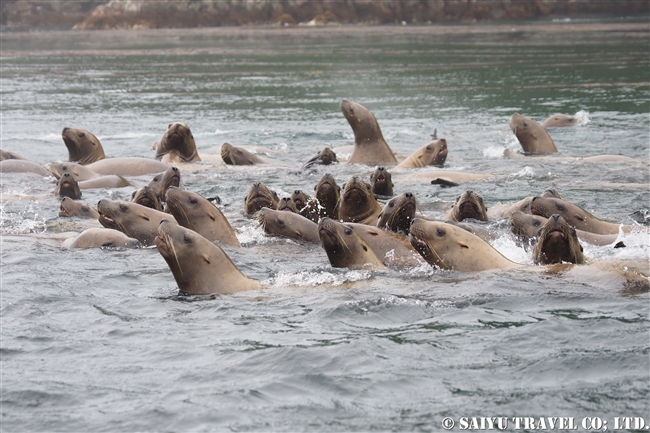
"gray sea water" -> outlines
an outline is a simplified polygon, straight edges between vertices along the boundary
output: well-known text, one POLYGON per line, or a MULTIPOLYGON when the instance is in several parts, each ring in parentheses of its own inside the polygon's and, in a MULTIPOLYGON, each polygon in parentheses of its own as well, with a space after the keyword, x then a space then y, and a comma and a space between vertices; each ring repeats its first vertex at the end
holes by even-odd
MULTIPOLYGON (((448 26, 193 29, 189 30, 1 33, 1 146, 42 164, 68 159, 60 133, 65 126, 87 129, 99 137, 108 157, 132 156, 153 157, 152 143, 160 139, 169 123, 182 120, 192 128, 203 163, 181 165, 181 187, 208 196, 217 195, 244 248, 224 248, 246 275, 264 282, 266 290, 203 298, 180 296, 170 269, 155 248, 67 250, 60 247, 62 237, 98 223, 58 217, 59 199, 53 195, 54 178, 3 174, 1 181, 1 428, 8 431, 440 431, 447 416, 460 428, 461 417, 509 417, 508 430, 518 430, 513 417, 560 417, 573 417, 579 432, 589 430, 585 417, 602 419, 612 431, 616 417, 639 417, 650 425, 650 298, 647 291, 631 289, 617 273, 584 268, 558 274, 524 271, 465 273, 439 270, 427 265, 385 273, 332 269, 321 247, 268 236, 243 213, 243 199, 253 182, 262 181, 285 197, 298 188, 310 192, 322 174, 330 171, 341 185, 354 174, 368 178, 375 167, 344 163, 302 171, 300 166, 322 148, 352 145, 354 137, 338 106, 343 98, 361 103, 374 113, 390 146, 401 159, 429 141, 434 131, 449 142, 448 170, 498 174, 497 178, 446 189, 407 178, 412 172, 394 172, 395 194, 413 191, 424 216, 438 219, 461 192, 469 188, 480 194, 488 206, 512 202, 554 187, 567 199, 608 221, 632 224, 631 213, 647 214, 650 207, 650 34, 647 19, 448 26), (579 114, 581 126, 549 131, 560 152, 555 156, 505 159, 502 151, 521 148, 507 124, 515 111, 540 122, 554 113, 579 114), (218 155, 223 142, 265 148, 269 164, 253 168, 224 166, 218 155), (580 157, 614 153, 638 159, 638 163, 592 164, 580 157)), ((583 246, 591 261, 649 260, 648 234, 620 235, 627 248, 583 246)), ((531 254, 516 244, 504 226, 494 246, 512 260, 532 265, 531 254)), ((135 187, 86 191, 82 200, 94 205, 102 198, 127 199, 135 187)), ((150 175, 131 179, 135 186, 146 185, 150 175)))

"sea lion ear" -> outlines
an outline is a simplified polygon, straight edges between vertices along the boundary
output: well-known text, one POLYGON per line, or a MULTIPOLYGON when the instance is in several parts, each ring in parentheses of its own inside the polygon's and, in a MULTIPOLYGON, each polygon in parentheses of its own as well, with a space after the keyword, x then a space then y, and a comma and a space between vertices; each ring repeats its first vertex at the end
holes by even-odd
POLYGON ((147 221, 150 221, 149 217, 144 213, 141 213, 139 216, 143 219, 147 221))
POLYGON ((211 213, 208 214, 208 215, 212 221, 216 221, 216 220, 215 216, 211 213))
POLYGON ((209 255, 207 254, 203 254, 202 257, 205 261, 206 262, 208 263, 206 264, 211 264, 211 263, 209 259, 209 255))

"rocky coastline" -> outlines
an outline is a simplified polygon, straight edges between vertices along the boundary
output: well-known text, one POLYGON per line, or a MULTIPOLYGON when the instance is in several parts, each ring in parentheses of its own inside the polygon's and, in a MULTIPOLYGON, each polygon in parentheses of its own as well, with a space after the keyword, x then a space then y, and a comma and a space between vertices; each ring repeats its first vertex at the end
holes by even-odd
POLYGON ((0 12, 0 23, 4 29, 43 28, 64 28, 88 30, 99 29, 129 29, 206 27, 260 25, 278 25, 282 26, 344 24, 410 24, 530 20, 548 17, 607 16, 648 16, 650 12, 650 2, 635 0, 534 0, 528 1, 514 0, 277 0, 83 0, 3 0, 0 12))

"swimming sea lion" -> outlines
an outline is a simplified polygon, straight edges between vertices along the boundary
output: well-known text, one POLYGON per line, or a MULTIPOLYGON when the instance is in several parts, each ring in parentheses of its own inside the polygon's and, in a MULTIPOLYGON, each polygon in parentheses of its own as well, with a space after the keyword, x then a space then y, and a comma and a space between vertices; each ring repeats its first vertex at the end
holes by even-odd
POLYGON ((276 210, 281 211, 286 211, 296 213, 298 213, 296 206, 291 197, 282 197, 278 203, 276 210))
POLYGON ((501 218, 510 218, 513 212, 518 211, 527 214, 531 214, 530 205, 534 197, 530 196, 523 199, 517 202, 513 203, 509 203, 498 205, 492 206, 488 209, 487 214, 489 220, 495 220, 501 218))
POLYGON ((389 197, 393 197, 393 189, 394 185, 392 181, 392 176, 390 172, 383 167, 377 167, 371 175, 370 179, 371 191, 376 195, 389 197))
POLYGON ((228 143, 224 143, 221 147, 221 156, 223 160, 226 164, 233 165, 251 165, 265 163, 263 159, 252 153, 247 150, 240 147, 236 147, 228 143))
POLYGON ((321 177, 314 189, 314 196, 318 202, 319 206, 319 218, 330 217, 328 218, 338 219, 338 208, 340 200, 340 188, 331 174, 327 173, 321 177))
POLYGON ((180 183, 180 170, 176 167, 168 167, 164 172, 156 174, 153 178, 148 185, 153 191, 161 202, 165 200, 165 195, 167 190, 172 186, 179 187, 180 183))
POLYGON ((308 162, 303 165, 302 169, 308 168, 315 164, 328 165, 338 161, 337 157, 335 152, 328 147, 326 147, 318 153, 315 157, 311 158, 308 162))
POLYGON ((189 128, 186 124, 179 122, 168 124, 168 128, 160 142, 154 145, 156 152, 155 158, 159 160, 165 155, 171 151, 176 150, 184 162, 189 162, 202 161, 198 154, 194 138, 189 128))
POLYGON ((443 219, 446 220, 457 221, 459 222, 469 218, 475 219, 481 221, 488 221, 487 208, 484 204, 482 197, 472 191, 466 191, 458 197, 456 202, 452 207, 452 208, 443 219))
POLYGON ((352 228, 328 218, 323 218, 318 225, 318 232, 321 245, 326 252, 332 266, 338 268, 361 269, 386 270, 386 268, 373 250, 363 239, 358 236, 352 228))
POLYGON ((455 226, 463 229, 475 235, 485 241, 490 242, 498 238, 500 234, 498 231, 494 231, 489 229, 487 225, 482 223, 476 222, 466 222, 468 221, 461 222, 449 220, 445 220, 444 222, 455 226))
POLYGON ((70 174, 66 172, 61 177, 57 183, 54 192, 55 195, 64 196, 69 197, 75 200, 81 198, 82 193, 80 189, 79 184, 70 174))
POLYGON ((571 227, 559 214, 553 214, 547 221, 541 231, 538 242, 534 250, 534 261, 538 264, 547 264, 568 263, 583 264, 585 260, 583 253, 583 249, 579 242, 575 228, 571 227))
POLYGON ((235 293, 240 291, 261 289, 262 285, 257 281, 248 278, 241 272, 226 253, 218 246, 197 233, 168 220, 163 220, 158 227, 158 235, 155 239, 158 250, 169 266, 180 290, 185 293, 194 295, 235 293))
POLYGON ((0 161, 4 160, 13 159, 21 160, 25 160, 27 159, 21 156, 16 153, 7 151, 0 149, 0 161))
POLYGON ((154 191, 151 187, 147 185, 137 190, 132 193, 131 202, 159 211, 163 211, 163 207, 158 197, 154 191))
POLYGON ((99 217, 99 213, 94 209, 85 203, 78 202, 69 197, 64 196, 60 204, 59 217, 77 217, 97 219, 99 217))
POLYGON ((65 172, 69 173, 79 182, 95 178, 101 176, 100 174, 95 172, 83 165, 73 162, 53 162, 49 164, 49 168, 52 175, 58 180, 65 172))
POLYGON ((397 159, 385 140, 375 117, 368 109, 357 103, 343 100, 340 105, 342 111, 346 119, 350 125, 355 135, 355 142, 354 149, 348 161, 350 163, 374 164, 391 163, 396 163, 397 159))
POLYGON ((441 179, 453 183, 467 181, 473 181, 494 178, 498 177, 497 175, 491 174, 461 172, 457 171, 440 170, 435 170, 410 174, 407 178, 412 179, 429 181, 441 179))
POLYGON ((386 229, 393 232, 401 233, 408 235, 411 222, 415 216, 416 206, 416 201, 415 197, 412 193, 408 192, 393 198, 386 203, 378 217, 377 227, 386 229))
POLYGON ((511 118, 510 123, 510 127, 520 143, 525 153, 530 154, 556 153, 558 151, 553 141, 544 128, 531 119, 514 112, 511 118))
POLYGON ((365 182, 359 177, 353 176, 345 185, 341 197, 339 208, 339 219, 345 222, 357 222, 372 225, 376 225, 378 217, 382 210, 382 208, 370 190, 370 185, 365 182))
POLYGON ((167 190, 166 197, 167 209, 181 226, 188 228, 196 232, 212 242, 219 241, 225 244, 239 247, 241 245, 233 229, 228 221, 219 208, 205 198, 195 192, 183 190, 173 186, 167 190))
POLYGON ((263 207, 267 207, 272 209, 276 209, 279 202, 279 198, 276 192, 269 189, 266 185, 261 182, 255 182, 251 187, 245 199, 244 208, 245 213, 249 215, 260 210, 263 207))
POLYGON ((543 128, 554 127, 569 127, 576 126, 579 124, 578 120, 575 116, 566 114, 555 114, 546 119, 541 125, 543 128))
POLYGON ((317 200, 317 199, 311 197, 305 193, 301 190, 296 190, 291 194, 291 199, 295 206, 296 212, 312 221, 317 223, 320 219, 321 207, 317 200))
POLYGON ((158 226, 163 219, 167 219, 176 223, 175 218, 170 214, 162 212, 134 203, 119 200, 115 201, 104 199, 98 202, 97 209, 100 215, 98 219, 101 225, 105 227, 118 230, 133 238, 137 239, 145 246, 153 245, 157 232, 158 226))
POLYGON ((91 133, 85 130, 77 128, 71 128, 65 127, 62 131, 62 138, 69 152, 69 161, 74 162, 78 162, 79 164, 86 165, 105 158, 104 150, 99 140, 91 133))
POLYGON ((601 220, 578 206, 567 201, 561 199, 550 197, 534 197, 531 203, 530 207, 532 214, 542 216, 548 218, 554 214, 558 214, 562 216, 567 223, 577 229, 598 234, 618 234, 620 229, 627 233, 634 230, 635 226, 624 225, 612 223, 601 220))
POLYGON ((279 211, 268 208, 263 208, 259 210, 257 218, 261 226, 265 232, 270 234, 307 242, 319 243, 318 229, 318 225, 314 222, 297 213, 279 211))
MULTIPOLYGON (((510 217, 510 225, 512 233, 521 241, 525 243, 536 243, 539 237, 541 229, 546 223, 548 219, 538 215, 526 214, 515 210, 510 217)), ((612 245, 618 238, 618 234, 598 234, 576 229, 576 232, 580 241, 588 243, 592 245, 599 246, 612 245)))
POLYGON ((87 165, 87 168, 101 175, 136 176, 159 173, 168 169, 169 165, 153 159, 136 157, 119 157, 103 159, 87 165))
POLYGON ((417 253, 411 244, 409 237, 403 234, 388 231, 375 227, 364 224, 354 223, 345 223, 345 226, 353 229, 356 234, 370 246, 379 260, 386 266, 416 266, 422 263, 421 258, 417 253))
POLYGON ((427 166, 437 166, 442 167, 445 163, 448 152, 446 139, 442 138, 431 142, 423 146, 395 167, 398 168, 419 168, 427 166))
POLYGON ((106 228, 91 228, 84 231, 75 237, 66 239, 62 245, 65 248, 82 248, 105 247, 137 248, 141 246, 140 242, 136 239, 128 237, 120 231, 106 228))
POLYGON ((422 219, 416 218, 411 225, 410 232, 412 244, 427 262, 442 269, 462 271, 481 271, 491 269, 509 269, 523 266, 509 260, 486 242, 473 234, 461 228, 445 223, 437 221, 426 221, 422 219))
POLYGON ((106 188, 120 188, 128 186, 131 186, 131 183, 122 176, 114 175, 100 175, 100 176, 87 180, 79 181, 79 187, 83 190, 89 189, 106 188))
POLYGON ((43 177, 47 177, 51 175, 50 171, 43 166, 37 163, 27 160, 11 159, 8 159, 0 161, 0 173, 21 173, 34 174, 43 177))

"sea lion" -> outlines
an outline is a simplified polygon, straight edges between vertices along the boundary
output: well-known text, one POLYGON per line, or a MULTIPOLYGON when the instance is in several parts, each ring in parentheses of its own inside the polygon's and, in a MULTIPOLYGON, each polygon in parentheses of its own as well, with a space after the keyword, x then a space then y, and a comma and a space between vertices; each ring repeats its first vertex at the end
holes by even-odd
POLYGON ((296 212, 314 222, 316 223, 320 220, 321 207, 317 199, 311 197, 305 193, 301 190, 296 190, 291 194, 291 199, 295 206, 296 212))
MULTIPOLYGON (((541 229, 546 223, 548 219, 544 217, 515 211, 510 217, 510 225, 512 233, 516 236, 518 240, 526 244, 536 243, 539 237, 541 229)), ((613 244, 618 238, 618 234, 598 234, 576 229, 579 240, 596 246, 604 246, 613 244)))
POLYGON ((638 164, 642 162, 638 159, 637 159, 622 155, 617 155, 605 154, 603 155, 595 155, 595 156, 579 158, 579 161, 583 162, 596 163, 619 163, 617 162, 638 164))
POLYGON ((537 154, 556 153, 558 151, 553 141, 544 128, 531 119, 516 113, 511 116, 510 125, 511 129, 516 136, 526 154, 537 154))
POLYGON ((318 225, 314 222, 297 213, 279 211, 268 208, 263 208, 259 210, 257 217, 260 224, 265 232, 273 235, 280 236, 302 241, 315 243, 319 243, 318 229, 318 225))
POLYGON ((395 168, 419 168, 429 166, 435 166, 442 167, 446 160, 448 153, 448 149, 446 139, 442 138, 431 142, 421 147, 399 164, 395 168))
POLYGON ((265 163, 266 161, 254 154, 243 148, 234 146, 228 143, 224 143, 221 147, 221 157, 226 164, 233 165, 252 165, 265 163))
POLYGON ((487 212, 488 218, 490 220, 494 220, 502 218, 510 218, 513 212, 519 211, 525 214, 531 214, 530 205, 534 197, 530 196, 523 199, 517 202, 513 203, 509 203, 493 206, 490 207, 487 212))
POLYGON ((389 197, 393 197, 393 189, 394 185, 392 181, 392 176, 390 172, 383 167, 377 167, 370 177, 371 190, 375 195, 389 197))
POLYGON ((158 250, 169 266, 180 290, 188 294, 194 295, 235 293, 241 291, 262 289, 262 285, 257 281, 248 278, 241 272, 226 253, 218 246, 197 233, 168 220, 162 220, 157 229, 158 236, 154 239, 158 250))
POLYGON ((534 250, 534 260, 536 264, 551 264, 566 263, 583 264, 585 260, 583 253, 583 248, 580 244, 578 238, 575 228, 571 227, 559 214, 553 214, 542 228, 540 233, 539 240, 534 250))
POLYGON ((363 106, 357 103, 344 100, 340 103, 340 107, 346 119, 350 125, 355 135, 355 142, 354 149, 348 161, 350 163, 373 164, 394 163, 398 162, 394 154, 384 139, 378 123, 373 113, 363 106))
POLYGON ((82 194, 80 189, 79 184, 70 174, 66 172, 61 177, 57 183, 54 192, 55 195, 64 196, 69 197, 75 200, 80 199, 82 194))
POLYGON ((386 266, 416 266, 422 264, 421 257, 417 253, 411 244, 409 237, 403 234, 388 231, 375 227, 363 224, 353 223, 345 223, 346 226, 353 229, 357 235, 367 243, 372 249, 379 260, 386 266))
POLYGON ((547 218, 554 214, 558 214, 562 216, 567 223, 577 229, 598 234, 618 234, 620 229, 627 233, 635 230, 635 226, 617 224, 603 221, 576 205, 561 199, 550 197, 534 197, 530 205, 531 213, 537 215, 547 218))
POLYGON ((318 232, 321 245, 326 252, 332 266, 338 268, 361 269, 384 270, 387 269, 369 245, 351 228, 342 223, 337 222, 329 218, 323 218, 318 225, 318 232))
POLYGON ((566 114, 555 114, 546 119, 541 125, 543 128, 556 127, 568 127, 577 126, 579 123, 578 119, 575 116, 566 114))
POLYGON ((281 211, 286 211, 296 213, 298 213, 298 208, 297 210, 296 206, 291 197, 282 197, 278 203, 276 210, 281 211))
POLYGON ((120 157, 114 158, 103 159, 87 165, 87 168, 101 175, 136 176, 159 173, 168 169, 170 166, 160 161, 147 158, 133 157, 120 157))
POLYGON ((105 188, 120 188, 128 186, 132 186, 130 182, 121 176, 113 175, 102 175, 95 178, 90 179, 77 182, 82 190, 90 189, 105 188))
POLYGON ((153 178, 148 184, 148 185, 153 191, 161 202, 165 200, 165 195, 167 190, 172 186, 179 187, 180 183, 180 170, 176 167, 168 167, 164 172, 156 174, 153 178))
POLYGON ((43 166, 37 163, 27 160, 11 159, 8 159, 0 161, 0 173, 19 173, 34 174, 38 176, 45 177, 49 177, 51 174, 49 170, 43 166))
POLYGON ((163 207, 157 195, 151 187, 147 185, 137 190, 132 193, 131 202, 159 211, 163 211, 163 207))
POLYGON ((415 215, 417 205, 415 196, 412 193, 408 192, 393 198, 386 203, 378 217, 377 227, 386 229, 393 232, 402 233, 408 236, 411 223, 415 215))
POLYGON ((186 124, 179 122, 168 124, 168 129, 164 134, 160 142, 154 145, 156 152, 155 158, 159 160, 168 153, 173 150, 177 151, 184 162, 191 162, 202 161, 198 154, 194 138, 189 128, 186 124))
POLYGON ((75 237, 66 239, 61 246, 67 248, 84 248, 103 247, 126 248, 137 248, 141 246, 140 242, 136 239, 132 238, 117 230, 105 228, 89 228, 75 237))
POLYGON ((500 253, 489 244, 475 235, 463 229, 447 223, 436 221, 426 221, 417 217, 413 222, 410 229, 411 243, 427 262, 442 269, 462 271, 481 271, 491 269, 508 269, 517 268, 523 266, 509 260, 500 253))
POLYGON ((276 209, 279 202, 279 198, 276 192, 269 189, 266 185, 261 182, 255 182, 251 187, 245 199, 244 208, 245 213, 250 215, 258 211, 263 207, 267 207, 272 209, 276 209))
POLYGON ((470 181, 489 179, 498 177, 497 175, 484 173, 472 173, 455 171, 441 170, 435 170, 410 174, 407 178, 412 179, 429 181, 442 179, 452 183, 470 181))
POLYGON ((314 196, 319 205, 319 218, 330 217, 328 218, 338 219, 338 208, 340 200, 340 188, 331 174, 325 173, 314 188, 314 196))
POLYGON ((100 215, 98 219, 101 225, 105 227, 118 230, 133 238, 137 239, 145 246, 153 245, 157 232, 158 226, 163 219, 167 219, 176 223, 175 218, 170 214, 162 212, 134 203, 119 200, 115 201, 103 199, 98 202, 97 209, 100 215))
POLYGON ((233 229, 228 221, 219 208, 205 198, 195 192, 183 190, 173 186, 171 186, 166 193, 167 210, 174 216, 179 225, 190 229, 196 232, 212 242, 218 241, 228 245, 240 247, 241 245, 233 229))
POLYGON ((489 229, 486 224, 475 222, 466 222, 468 221, 461 222, 449 220, 445 220, 444 222, 455 226, 463 229, 475 235, 483 240, 487 242, 491 242, 499 237, 500 233, 489 229))
POLYGON ((77 163, 73 162, 53 162, 49 164, 49 168, 52 175, 58 180, 65 172, 69 173, 79 182, 95 178, 96 178, 102 175, 93 171, 87 167, 77 163))
POLYGON ((488 221, 487 208, 484 204, 482 197, 472 191, 466 191, 458 197, 456 202, 448 213, 442 218, 445 220, 457 221, 459 222, 469 218, 481 221, 488 221))
POLYGON ((95 135, 83 129, 64 127, 62 131, 62 138, 69 152, 69 161, 85 165, 101 160, 105 158, 104 150, 100 142, 95 135))
POLYGON ((99 217, 99 213, 94 209, 85 203, 78 202, 69 197, 64 196, 60 204, 59 217, 77 217, 97 219, 99 217))
POLYGON ((22 160, 26 160, 27 159, 21 156, 16 153, 7 151, 0 149, 0 161, 12 159, 22 160))
POLYGON ((317 155, 309 160, 308 162, 304 164, 302 168, 303 170, 312 166, 316 164, 325 165, 329 165, 333 163, 338 161, 336 154, 333 150, 326 146, 323 150, 319 151, 317 155))
POLYGON ((366 183, 359 177, 353 176, 344 186, 339 206, 339 219, 344 222, 354 222, 372 225, 376 225, 378 217, 382 210, 382 208, 370 190, 370 185, 366 183))

